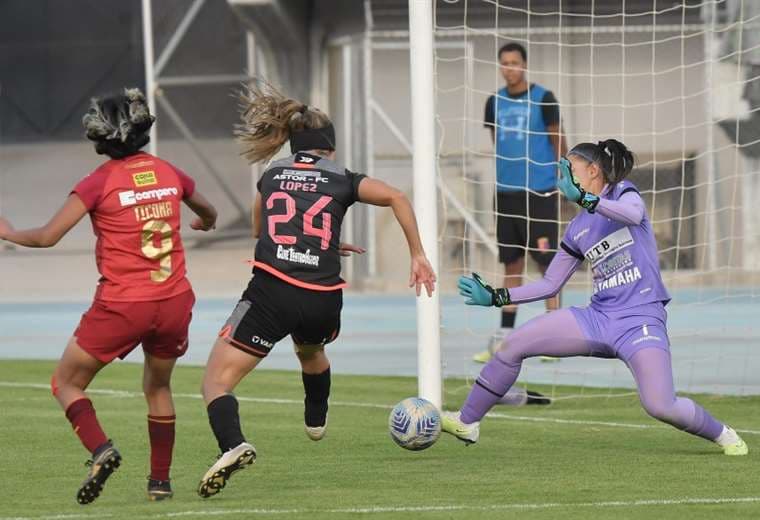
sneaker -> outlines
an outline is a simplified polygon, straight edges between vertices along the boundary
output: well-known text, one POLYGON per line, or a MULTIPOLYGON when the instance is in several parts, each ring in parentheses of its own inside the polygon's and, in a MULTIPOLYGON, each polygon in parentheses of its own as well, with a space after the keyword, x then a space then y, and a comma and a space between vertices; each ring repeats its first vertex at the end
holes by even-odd
POLYGON ((454 412, 443 411, 441 414, 441 430, 451 434, 468 445, 476 443, 479 438, 479 422, 468 424, 463 423, 460 418, 460 411, 454 412))
POLYGON ((171 498, 173 497, 173 492, 170 484, 170 480, 158 480, 148 477, 147 493, 149 501, 158 501, 171 498))
POLYGON ((304 422, 304 429, 306 434, 310 439, 314 441, 318 441, 322 439, 326 435, 327 419, 327 414, 325 414, 324 422, 322 426, 310 426, 304 422))
POLYGON ((198 493, 201 497, 206 498, 210 497, 220 492, 234 473, 245 468, 255 462, 256 456, 255 448, 247 442, 244 442, 221 455, 216 462, 204 475, 199 485, 198 493))
POLYGON ((94 501, 100 495, 107 480, 113 472, 120 466, 122 458, 120 454, 109 440, 106 447, 96 456, 91 460, 87 461, 86 464, 89 468, 88 474, 77 493, 77 502, 82 505, 88 504, 94 501))
POLYGON ((504 339, 503 333, 500 330, 492 335, 490 339, 486 350, 478 353, 473 356, 472 360, 477 363, 486 363, 492 359, 494 353, 500 349, 504 339))
POLYGON ((731 427, 725 426, 726 430, 736 438, 733 442, 721 446, 723 450, 725 455, 732 456, 743 456, 748 454, 749 450, 747 445, 731 427))

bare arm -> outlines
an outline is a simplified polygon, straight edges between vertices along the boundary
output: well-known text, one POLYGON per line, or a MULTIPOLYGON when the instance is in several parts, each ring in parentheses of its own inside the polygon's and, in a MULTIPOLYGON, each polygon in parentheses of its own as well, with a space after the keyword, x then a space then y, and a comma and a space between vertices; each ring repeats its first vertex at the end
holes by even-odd
POLYGON ((563 129, 559 123, 556 123, 547 125, 548 136, 555 152, 555 160, 559 161, 559 158, 566 155, 568 150, 565 135, 563 129))
POLYGON ((641 222, 645 214, 645 205, 643 200, 639 194, 632 191, 625 193, 617 200, 600 199, 595 211, 601 215, 628 226, 638 226, 641 222))
POLYGON ((252 212, 252 220, 253 238, 257 239, 261 236, 262 220, 262 201, 261 194, 257 192, 254 202, 252 212))
POLYGON ((196 189, 191 196, 184 199, 184 203, 199 217, 190 224, 192 229, 206 231, 210 230, 215 228, 217 217, 217 212, 214 206, 196 189))
POLYGON ((410 286, 416 286, 417 295, 420 294, 421 285, 425 286, 429 296, 433 293, 436 277, 426 257, 421 241, 414 211, 407 197, 399 190, 381 181, 365 177, 361 182, 358 189, 358 197, 360 201, 372 205, 391 208, 406 237, 412 262, 410 280, 410 286))
POLYGON ((548 299, 554 297, 561 289, 567 281, 581 264, 581 260, 572 256, 563 250, 559 250, 555 255, 548 267, 542 279, 532 283, 509 289, 511 303, 515 304, 519 304, 548 299))
POLYGON ((48 223, 41 227, 32 229, 16 231, 6 219, 0 217, 0 239, 6 240, 25 247, 44 248, 51 247, 57 244, 63 236, 81 220, 88 212, 86 207, 78 195, 72 193, 58 212, 52 217, 48 223))

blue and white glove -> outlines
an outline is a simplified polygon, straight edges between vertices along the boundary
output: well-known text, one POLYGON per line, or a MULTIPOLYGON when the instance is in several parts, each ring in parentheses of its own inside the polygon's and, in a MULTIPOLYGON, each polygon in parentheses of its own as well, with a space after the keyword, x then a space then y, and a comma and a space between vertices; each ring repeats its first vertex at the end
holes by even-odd
POLYGON ((494 289, 489 285, 477 274, 473 273, 471 278, 465 276, 459 277, 458 286, 460 294, 466 298, 465 303, 469 305, 494 306, 500 307, 510 304, 510 296, 508 290, 505 288, 494 289))
POLYGON ((596 207, 599 202, 599 196, 588 193, 582 188, 571 172, 571 162, 563 156, 559 161, 560 178, 558 182, 558 188, 567 199, 578 204, 590 213, 594 213, 596 207))

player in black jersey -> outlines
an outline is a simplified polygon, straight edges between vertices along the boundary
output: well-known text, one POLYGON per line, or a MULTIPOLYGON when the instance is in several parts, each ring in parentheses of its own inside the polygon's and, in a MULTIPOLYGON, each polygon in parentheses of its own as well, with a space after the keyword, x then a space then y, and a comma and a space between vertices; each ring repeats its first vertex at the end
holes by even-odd
POLYGON ((415 287, 419 297, 423 285, 430 296, 437 280, 423 250, 414 213, 407 197, 400 191, 378 180, 349 171, 335 162, 335 133, 331 122, 323 112, 286 97, 270 86, 252 88, 243 94, 243 123, 237 132, 238 140, 246 146, 245 155, 252 164, 269 160, 290 140, 291 156, 270 164, 257 184, 258 192, 254 204, 254 234, 257 239, 252 279, 213 347, 204 376, 202 390, 211 426, 222 454, 201 480, 198 492, 204 498, 219 493, 232 473, 254 462, 257 451, 242 435, 237 401, 232 392, 237 385, 284 336, 291 335, 302 367, 302 377, 305 393, 305 430, 308 437, 318 442, 325 435, 330 387, 330 363, 324 352, 325 345, 335 340, 339 334, 344 282, 340 276, 340 257, 365 251, 359 247, 340 243, 341 224, 348 209, 355 202, 391 207, 407 239, 411 260, 410 287, 415 287))

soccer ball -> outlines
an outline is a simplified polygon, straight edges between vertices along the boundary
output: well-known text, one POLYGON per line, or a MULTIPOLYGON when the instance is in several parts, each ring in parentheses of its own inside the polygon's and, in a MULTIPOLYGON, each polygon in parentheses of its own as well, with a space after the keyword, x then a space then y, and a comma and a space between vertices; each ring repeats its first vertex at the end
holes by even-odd
POLYGON ((391 437, 395 443, 405 449, 415 451, 423 450, 434 444, 441 434, 441 418, 438 410, 432 403, 422 398, 414 397, 402 400, 392 410, 389 417, 389 429, 391 437))

